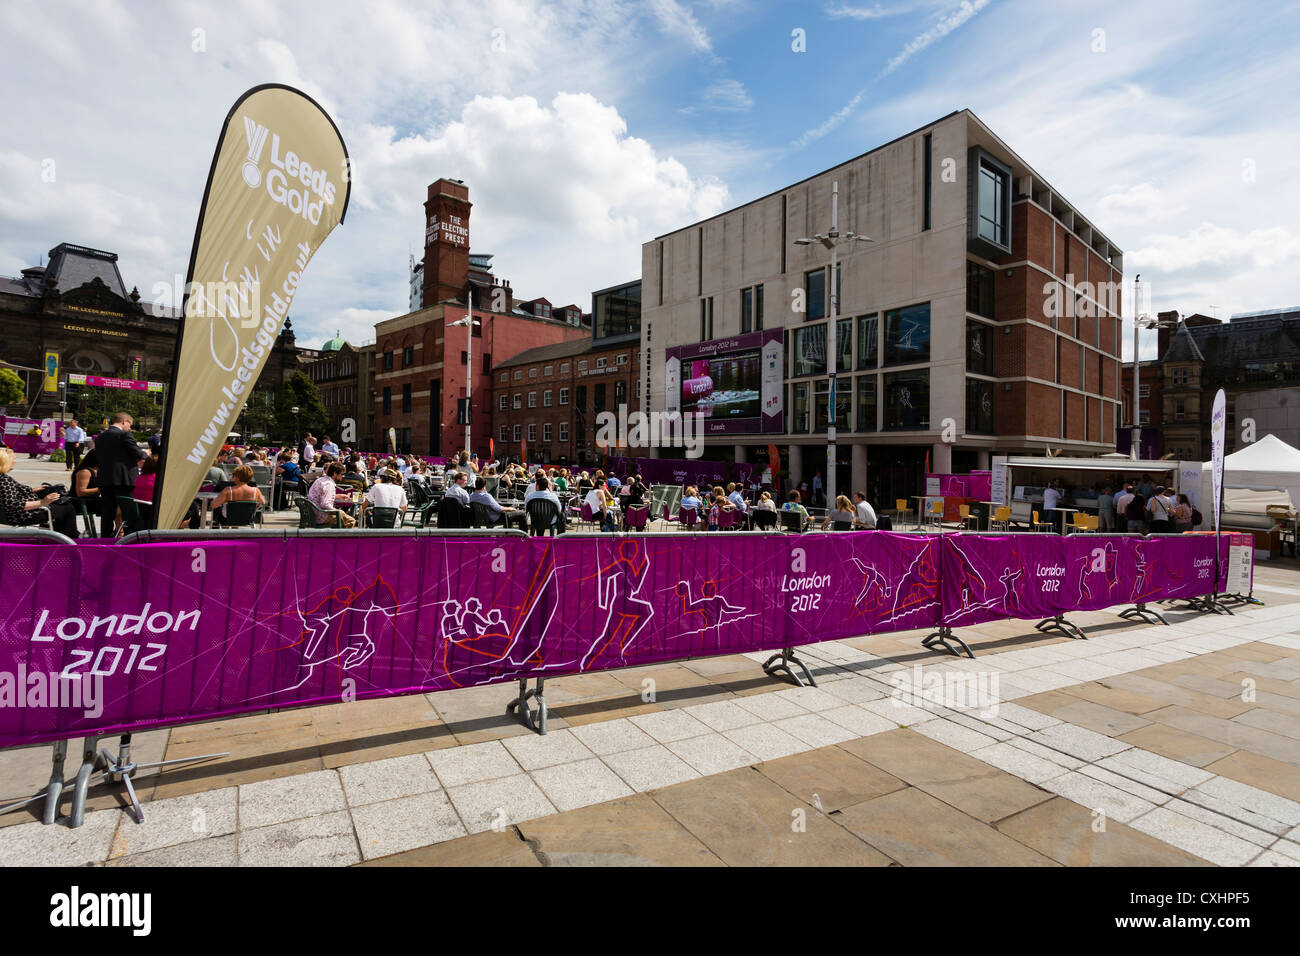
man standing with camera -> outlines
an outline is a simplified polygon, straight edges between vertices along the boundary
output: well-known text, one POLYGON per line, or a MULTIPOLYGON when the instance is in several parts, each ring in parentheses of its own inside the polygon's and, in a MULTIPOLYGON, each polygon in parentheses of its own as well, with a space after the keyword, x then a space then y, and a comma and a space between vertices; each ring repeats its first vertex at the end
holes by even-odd
POLYGON ((132 497, 135 480, 139 473, 139 462, 149 456, 147 450, 139 446, 131 432, 133 417, 126 412, 117 412, 112 417, 110 426, 94 439, 98 462, 97 480, 101 496, 101 537, 113 537, 119 496, 132 497))

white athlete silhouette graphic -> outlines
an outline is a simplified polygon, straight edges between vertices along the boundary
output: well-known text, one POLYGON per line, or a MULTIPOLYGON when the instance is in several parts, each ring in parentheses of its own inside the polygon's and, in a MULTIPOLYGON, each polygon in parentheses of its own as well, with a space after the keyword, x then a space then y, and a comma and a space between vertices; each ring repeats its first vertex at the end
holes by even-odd
POLYGON ((745 608, 731 605, 722 595, 718 594, 716 584, 710 580, 702 585, 702 596, 697 600, 692 595, 690 581, 680 581, 675 587, 675 593, 681 597, 682 616, 697 615, 701 622, 700 626, 683 634, 699 633, 712 628, 719 628, 725 625, 756 616, 756 613, 747 613, 745 608))

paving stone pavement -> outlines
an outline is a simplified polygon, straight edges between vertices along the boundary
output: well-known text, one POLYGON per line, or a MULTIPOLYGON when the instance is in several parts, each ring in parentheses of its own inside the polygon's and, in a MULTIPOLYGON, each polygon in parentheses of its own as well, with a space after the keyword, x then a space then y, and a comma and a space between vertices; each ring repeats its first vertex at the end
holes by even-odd
MULTIPOLYGON (((500 686, 287 712, 136 736, 160 757, 231 750, 220 762, 140 778, 147 819, 137 825, 109 787, 97 787, 83 828, 47 827, 17 813, 0 819, 0 865, 690 864, 697 865, 1300 865, 1300 627, 1291 604, 1240 609, 1232 618, 1171 613, 1172 626, 1131 625, 1104 611, 1078 616, 1090 640, 1044 637, 1025 621, 995 622, 962 633, 980 656, 961 660, 920 649, 915 634, 863 637, 801 648, 819 687, 789 688, 760 673, 760 653, 564 679, 548 735, 540 738, 503 718, 507 690, 500 686), (659 690, 652 701, 641 696, 647 675, 659 690)), ((44 748, 0 754, 1 801, 37 792, 48 772, 44 748)), ((1271 601, 1266 585, 1294 579, 1290 570, 1259 568, 1256 588, 1271 601)))

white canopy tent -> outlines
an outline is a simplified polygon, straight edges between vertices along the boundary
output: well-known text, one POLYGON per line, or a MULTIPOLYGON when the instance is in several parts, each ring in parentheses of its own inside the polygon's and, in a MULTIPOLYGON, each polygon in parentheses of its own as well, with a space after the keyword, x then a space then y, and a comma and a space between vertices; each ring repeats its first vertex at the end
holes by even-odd
MULTIPOLYGON (((1224 456, 1224 488, 1229 489, 1246 489, 1257 491, 1280 489, 1289 495, 1291 505, 1300 500, 1300 450, 1287 444, 1271 433, 1231 455, 1224 456)), ((1202 500, 1209 503, 1212 499, 1212 462, 1203 464, 1202 485, 1202 500)), ((1209 509, 1203 509, 1208 521, 1209 509)), ((1281 500, 1277 495, 1273 500, 1281 500)))

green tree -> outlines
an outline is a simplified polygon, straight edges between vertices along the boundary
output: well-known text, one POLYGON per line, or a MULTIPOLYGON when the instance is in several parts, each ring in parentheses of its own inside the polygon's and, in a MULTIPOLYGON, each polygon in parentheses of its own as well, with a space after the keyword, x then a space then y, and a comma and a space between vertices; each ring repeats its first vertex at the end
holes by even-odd
POLYGON ((21 406, 25 399, 25 388, 22 380, 13 370, 6 368, 0 368, 0 406, 21 406))
POLYGON ((162 393, 152 393, 127 389, 114 389, 87 386, 81 389, 77 401, 77 416, 89 432, 95 433, 103 422, 117 412, 126 412, 132 416, 136 433, 150 434, 161 423, 163 412, 162 393))
POLYGON ((275 432, 287 441, 296 441, 307 431, 319 438, 328 427, 328 420, 318 387, 300 370, 279 389, 277 395, 275 432), (289 410, 296 406, 299 410, 297 417, 289 410))

